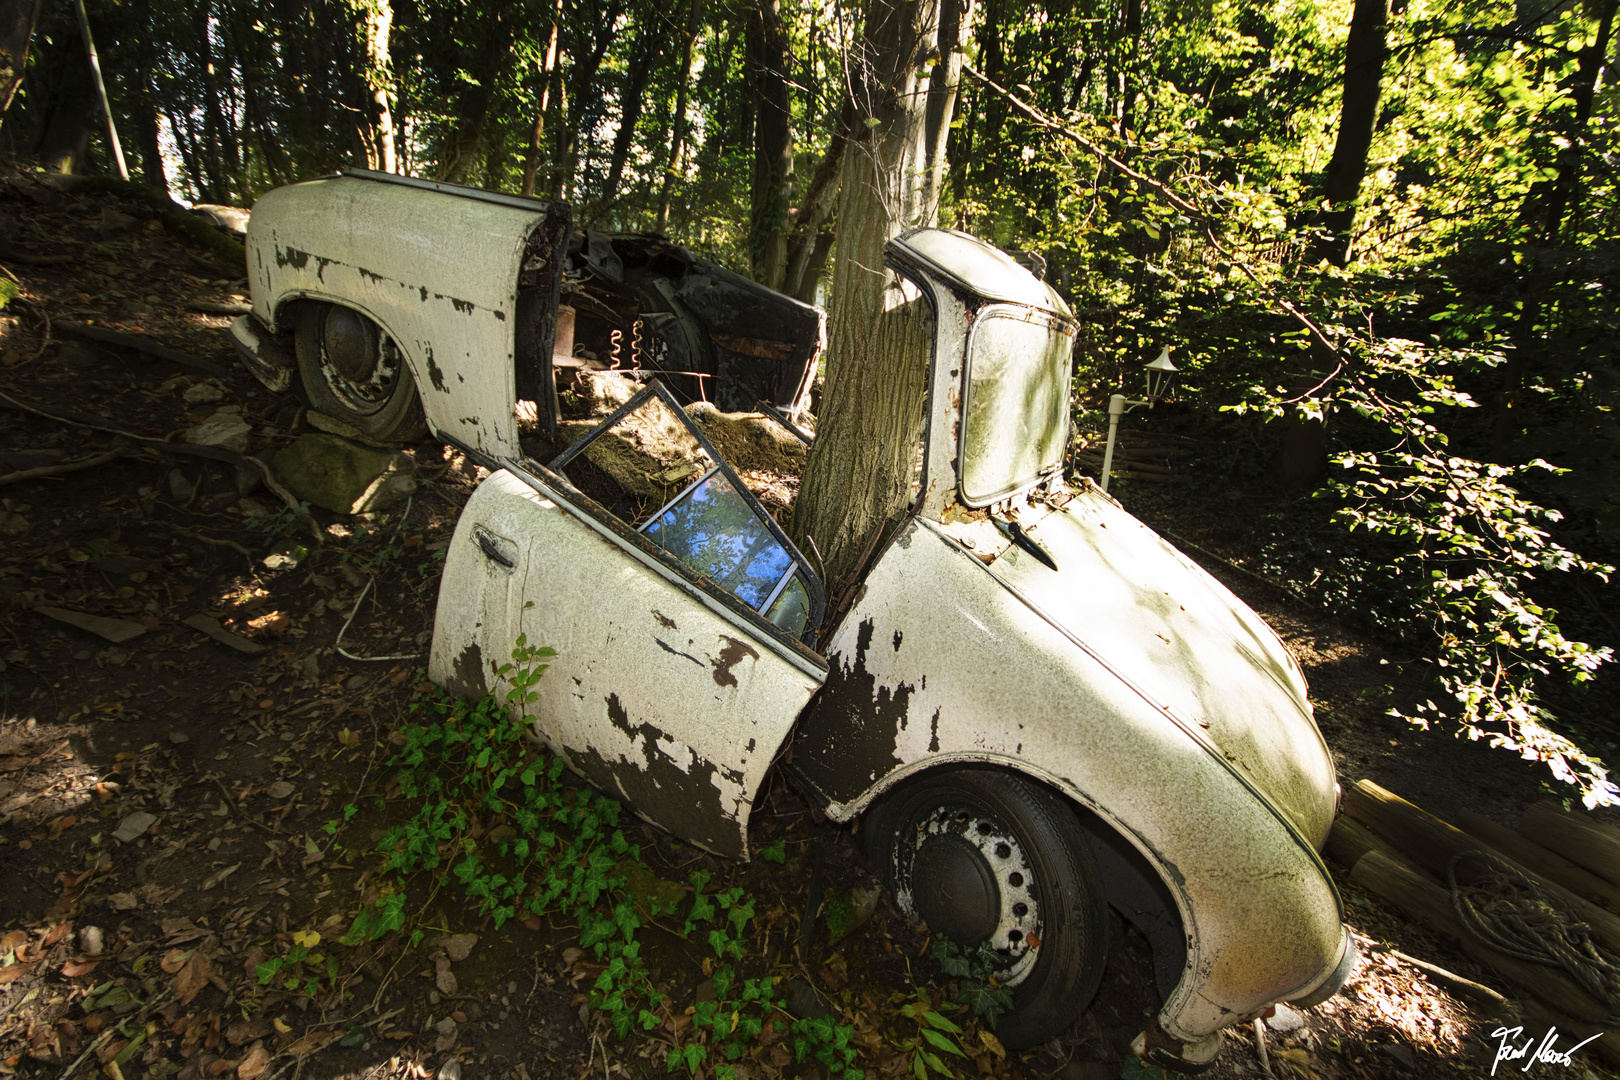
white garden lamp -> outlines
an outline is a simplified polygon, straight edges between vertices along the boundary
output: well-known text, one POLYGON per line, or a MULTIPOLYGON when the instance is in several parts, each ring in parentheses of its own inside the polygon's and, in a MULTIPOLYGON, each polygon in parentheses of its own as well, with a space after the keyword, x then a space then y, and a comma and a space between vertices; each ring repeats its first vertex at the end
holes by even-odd
POLYGON ((1170 347, 1164 346, 1159 355, 1144 368, 1147 385, 1145 400, 1128 399, 1124 394, 1112 394, 1109 403, 1109 425, 1100 485, 1102 491, 1107 492, 1120 417, 1132 408, 1144 405, 1151 408, 1156 401, 1166 397, 1179 371, 1169 359, 1170 347))

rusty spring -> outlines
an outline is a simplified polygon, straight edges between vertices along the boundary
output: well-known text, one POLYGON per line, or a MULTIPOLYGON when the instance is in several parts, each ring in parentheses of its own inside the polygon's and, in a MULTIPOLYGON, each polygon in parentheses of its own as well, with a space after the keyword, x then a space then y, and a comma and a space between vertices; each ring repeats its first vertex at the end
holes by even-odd
MULTIPOLYGON (((632 329, 630 364, 631 370, 639 370, 642 351, 642 319, 633 320, 632 329)), ((611 349, 610 353, 611 361, 610 370, 619 370, 622 362, 622 352, 623 334, 620 329, 613 329, 610 334, 611 349)))

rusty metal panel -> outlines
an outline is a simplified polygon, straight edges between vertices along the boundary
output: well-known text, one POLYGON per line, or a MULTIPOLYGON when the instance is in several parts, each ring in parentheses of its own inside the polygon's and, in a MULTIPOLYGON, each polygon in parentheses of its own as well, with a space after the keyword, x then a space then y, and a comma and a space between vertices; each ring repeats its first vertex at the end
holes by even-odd
MULTIPOLYGON (((1001 546, 990 567, 931 522, 909 521, 868 577, 864 592, 829 644, 829 681, 803 718, 793 744, 792 770, 827 799, 830 817, 852 819, 880 792, 923 769, 954 761, 994 762, 1036 777, 1089 807, 1131 842, 1160 873, 1177 901, 1189 942, 1183 977, 1160 1014, 1165 1030, 1187 1040, 1213 1032, 1252 1011, 1315 984, 1338 961, 1344 939, 1337 895, 1310 841, 1327 821, 1307 820, 1303 832, 1217 741, 1231 732, 1201 727, 1202 716, 1177 717, 1166 705, 1186 706, 1189 692, 1151 682, 1156 670, 1138 655, 1140 621, 1116 621, 1134 576, 1131 567, 1098 568, 1095 560, 1122 557, 1111 549, 1080 566, 1078 526, 1040 525, 1034 532, 1057 558, 1061 572, 1052 572, 1015 547, 1001 546), (1068 607, 1027 581, 1036 571, 1049 576, 1068 607), (1063 614, 1054 616, 1014 586, 1014 578, 1063 614), (1126 585, 1104 585, 1095 575, 1123 571, 1126 585)), ((1310 726, 1291 692, 1273 682, 1266 715, 1248 718, 1250 736, 1276 739, 1309 758, 1314 750, 1296 729, 1310 726)), ((1218 677, 1215 632, 1209 631, 1177 676, 1194 682, 1218 677)), ((1322 761, 1303 770, 1309 781, 1322 783, 1314 804, 1332 810, 1332 770, 1322 749, 1322 761)), ((1247 684, 1245 706, 1267 695, 1247 684)), ((1242 655, 1230 640, 1222 653, 1228 662, 1242 655)))
POLYGON ((643 817, 716 854, 747 859, 746 832, 752 801, 799 711, 821 683, 822 669, 789 645, 762 633, 665 567, 569 506, 540 481, 526 482, 503 469, 481 485, 463 512, 449 550, 437 614, 429 677, 459 694, 505 693, 506 685, 494 676, 520 633, 533 645, 549 645, 559 653, 536 688, 540 696, 533 707, 538 733, 578 772, 629 802, 643 817))
POLYGON ((279 321, 288 301, 308 298, 341 304, 365 314, 388 333, 408 361, 430 426, 439 436, 494 459, 517 456, 515 353, 518 284, 527 242, 542 220, 538 211, 496 202, 451 197, 432 190, 341 175, 267 191, 256 203, 247 234, 247 255, 255 315, 273 330, 286 329, 279 321))

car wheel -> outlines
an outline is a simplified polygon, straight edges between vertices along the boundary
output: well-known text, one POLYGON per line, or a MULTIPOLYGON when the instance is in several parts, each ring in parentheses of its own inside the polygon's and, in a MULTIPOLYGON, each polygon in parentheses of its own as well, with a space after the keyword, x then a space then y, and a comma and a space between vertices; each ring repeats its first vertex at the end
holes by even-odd
POLYGON ((1024 1048, 1049 1040, 1071 1024, 1095 995, 1105 964, 1107 945, 1106 900, 1092 859, 1079 840, 1081 829, 1073 809, 1053 792, 1010 771, 984 768, 939 769, 907 782, 869 811, 864 830, 868 854, 884 874, 902 911, 966 948, 979 948, 997 982, 1013 989, 1012 1009, 996 1021, 995 1032, 1008 1049, 1024 1048))
POLYGON ((306 304, 298 317, 295 335, 296 354, 302 383, 313 407, 353 426, 365 435, 380 442, 410 442, 426 434, 426 426, 415 383, 405 359, 391 339, 369 319, 349 309, 327 304, 306 304))

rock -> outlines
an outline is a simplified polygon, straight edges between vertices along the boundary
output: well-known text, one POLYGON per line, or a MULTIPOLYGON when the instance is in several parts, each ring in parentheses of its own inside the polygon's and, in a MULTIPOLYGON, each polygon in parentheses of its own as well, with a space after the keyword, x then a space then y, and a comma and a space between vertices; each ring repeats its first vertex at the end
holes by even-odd
POLYGON ((442 937, 439 942, 451 962, 459 962, 466 959, 477 942, 478 938, 476 934, 464 933, 442 937))
POLYGON ((351 441, 386 450, 391 449, 389 445, 374 440, 352 425, 342 420, 312 409, 305 414, 309 424, 317 430, 342 437, 351 441))
POLYGON ((1266 1025, 1269 1030, 1281 1034, 1290 1034, 1298 1031, 1307 1025, 1306 1019, 1301 1013, 1284 1003, 1279 1003, 1274 1006, 1275 1010, 1274 1014, 1266 1019, 1266 1025))
POLYGON ((278 780, 267 787, 265 791, 272 799, 282 800, 292 795, 295 789, 293 784, 284 780, 278 780))
POLYGON ((452 996, 457 993, 458 983, 455 974, 451 971, 449 957, 441 952, 434 955, 433 960, 435 967, 435 983, 439 992, 446 996, 452 996))
POLYGON ((402 453, 368 447, 328 433, 306 433, 275 455, 270 463, 278 481, 300 499, 337 513, 356 514, 384 509, 399 502, 416 490, 412 461, 402 453))
POLYGON ((179 468, 170 471, 167 481, 171 495, 177 500, 183 503, 189 502, 195 490, 195 486, 179 468))
POLYGON ((823 1018, 833 1015, 833 1010, 822 994, 802 976, 797 976, 787 986, 783 994, 783 1003, 789 1013, 798 1018, 823 1018))
POLYGON ((192 385, 185 390, 182 396, 185 403, 193 405, 208 405, 220 403, 224 398, 224 390, 219 384, 208 381, 204 381, 192 385))
POLYGON ((138 901, 134 894, 129 892, 121 892, 108 895, 105 899, 107 907, 114 911, 123 911, 132 910, 138 907, 138 901))
POLYGON ((217 447, 241 453, 247 450, 250 440, 252 428, 239 414, 222 410, 213 414, 201 423, 186 431, 183 437, 185 442, 193 445, 217 447))
POLYGON ((21 536, 31 528, 31 522, 20 513, 12 511, 0 511, 0 535, 14 537, 21 536))
POLYGON ((823 918, 829 944, 835 944, 865 924, 874 914, 879 894, 878 888, 856 888, 847 893, 835 890, 830 894, 824 912, 823 918))
POLYGON ((127 232, 133 230, 138 224, 137 219, 112 207, 103 207, 100 222, 100 231, 105 232, 127 232))
POLYGON ((451 1058, 442 1065, 438 1073, 438 1080, 461 1080, 462 1074, 461 1064, 457 1058, 451 1058))
POLYGON ((91 925, 83 927, 79 930, 80 947, 85 956, 96 957, 102 955, 104 948, 104 931, 99 927, 91 925))
POLYGON ((114 838, 124 843, 130 843, 142 835, 158 820, 156 815, 143 811, 136 811, 126 816, 112 834, 114 838))

